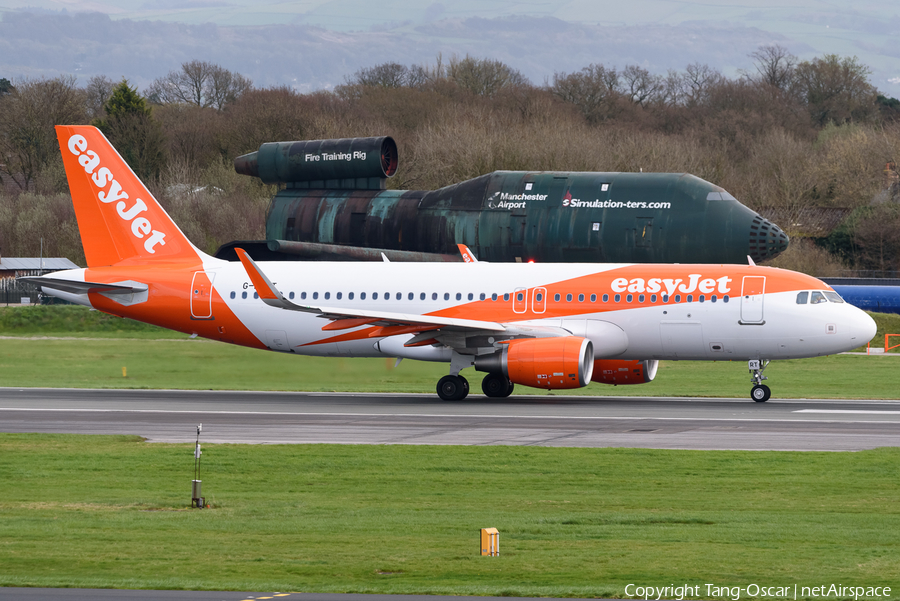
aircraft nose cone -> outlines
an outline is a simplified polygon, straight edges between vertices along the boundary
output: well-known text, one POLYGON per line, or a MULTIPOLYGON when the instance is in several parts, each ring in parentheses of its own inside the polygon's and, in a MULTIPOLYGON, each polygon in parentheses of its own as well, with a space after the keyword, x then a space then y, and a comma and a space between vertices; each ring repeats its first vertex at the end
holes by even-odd
POLYGON ((786 250, 789 243, 789 239, 786 233, 774 223, 758 215, 751 222, 749 237, 749 254, 755 263, 773 258, 786 250))
POLYGON ((862 310, 856 309, 854 317, 851 326, 851 331, 853 336, 860 345, 866 344, 876 335, 877 329, 877 325, 873 318, 862 310))

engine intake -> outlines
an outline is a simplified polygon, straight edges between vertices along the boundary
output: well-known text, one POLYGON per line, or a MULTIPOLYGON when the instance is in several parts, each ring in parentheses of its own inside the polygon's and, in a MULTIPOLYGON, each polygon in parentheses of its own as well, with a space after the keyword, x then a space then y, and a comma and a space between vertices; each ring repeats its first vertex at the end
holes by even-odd
POLYGON ((593 357, 593 347, 591 341, 585 338, 573 336, 552 338, 523 339, 510 341, 500 352, 484 355, 475 357, 475 369, 483 372, 501 373, 514 383, 542 389, 567 389, 584 387, 590 382, 594 366, 593 357))
POLYGON ((607 384, 618 385, 641 384, 650 382, 655 378, 658 368, 658 360, 611 360, 604 359, 594 361, 592 381, 607 384))
POLYGON ((287 183, 308 183, 320 188, 358 188, 369 189, 373 187, 373 178, 379 184, 378 188, 383 189, 383 181, 396 173, 398 166, 398 153, 396 144, 392 137, 379 137, 315 140, 311 141, 273 142, 262 144, 257 151, 237 157, 234 161, 236 173, 258 177, 266 184, 287 183))

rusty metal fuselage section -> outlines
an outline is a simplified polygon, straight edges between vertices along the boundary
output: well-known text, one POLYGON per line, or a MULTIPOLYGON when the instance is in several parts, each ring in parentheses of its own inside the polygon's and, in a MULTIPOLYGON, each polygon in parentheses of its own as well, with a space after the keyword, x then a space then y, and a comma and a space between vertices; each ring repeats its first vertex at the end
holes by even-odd
POLYGON ((323 248, 329 251, 319 258, 379 259, 382 251, 397 253, 390 260, 458 260, 457 243, 469 246, 482 261, 732 263, 746 263, 748 255, 757 261, 775 256, 787 248, 788 238, 777 226, 746 207, 720 187, 688 174, 498 171, 433 191, 408 191, 338 187, 339 181, 313 189, 308 181, 290 182, 272 199, 266 225, 267 246, 273 251, 314 259, 323 248))

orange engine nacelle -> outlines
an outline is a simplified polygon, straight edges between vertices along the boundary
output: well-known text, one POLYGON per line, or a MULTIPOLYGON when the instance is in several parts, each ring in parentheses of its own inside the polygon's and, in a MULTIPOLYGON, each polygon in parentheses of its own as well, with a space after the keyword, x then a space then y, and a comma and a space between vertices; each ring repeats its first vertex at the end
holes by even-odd
POLYGON ((658 360, 595 360, 593 366, 592 381, 608 384, 617 385, 639 384, 648 383, 655 378, 658 367, 658 360))
POLYGON ((505 344, 505 348, 501 352, 475 357, 475 368, 479 371, 501 373, 514 383, 532 387, 547 389, 564 389, 584 387, 590 382, 593 369, 593 349, 591 341, 585 338, 573 336, 514 340, 505 344))

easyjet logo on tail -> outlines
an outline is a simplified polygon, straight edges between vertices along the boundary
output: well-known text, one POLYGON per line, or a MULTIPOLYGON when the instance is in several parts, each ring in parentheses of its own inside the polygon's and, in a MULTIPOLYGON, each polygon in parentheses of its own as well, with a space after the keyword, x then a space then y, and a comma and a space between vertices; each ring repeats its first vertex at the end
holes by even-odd
POLYGON ((126 222, 130 222, 130 229, 135 238, 142 240, 144 249, 151 254, 155 254, 157 246, 164 246, 166 234, 153 228, 151 221, 141 214, 149 210, 143 199, 137 198, 130 204, 128 193, 124 191, 110 169, 101 165, 100 159, 96 153, 88 148, 88 143, 84 136, 76 134, 68 139, 67 146, 69 151, 77 157, 78 162, 91 177, 92 183, 102 190, 98 193, 98 198, 102 203, 109 205, 115 202, 115 211, 119 218, 126 222))

